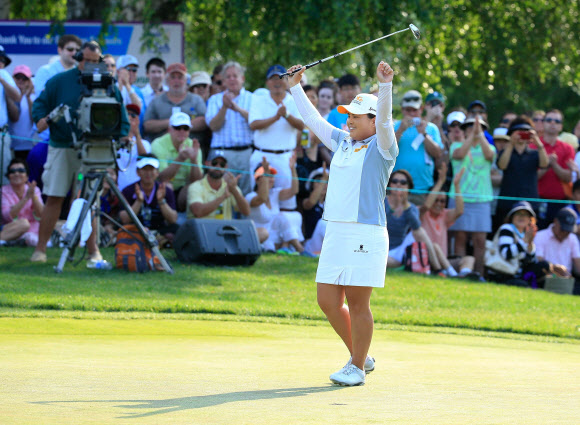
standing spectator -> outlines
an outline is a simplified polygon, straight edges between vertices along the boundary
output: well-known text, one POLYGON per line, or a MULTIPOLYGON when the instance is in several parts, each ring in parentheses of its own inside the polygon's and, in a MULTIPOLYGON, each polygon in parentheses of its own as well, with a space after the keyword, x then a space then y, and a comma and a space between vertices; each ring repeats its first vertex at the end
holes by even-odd
POLYGON ((534 238, 534 242, 536 246, 536 255, 539 261, 545 260, 552 264, 556 264, 561 265, 568 275, 574 274, 577 277, 580 273, 580 243, 575 234, 578 217, 575 211, 566 207, 559 210, 554 219, 553 223, 546 229, 539 231, 534 238))
POLYGON ((82 42, 78 36, 71 34, 66 34, 59 37, 57 47, 59 59, 51 63, 41 66, 36 72, 34 79, 34 84, 37 94, 40 94, 49 79, 62 72, 69 70, 75 66, 77 62, 74 57, 81 48, 82 42))
POLYGON ((502 128, 509 129, 509 127, 514 119, 517 118, 517 114, 511 111, 508 111, 503 113, 502 117, 498 125, 498 128, 502 128))
MULTIPOLYGON (((158 240, 172 240, 178 228, 176 223, 178 215, 176 209, 175 197, 171 188, 165 183, 161 183, 156 180, 159 175, 159 161, 151 154, 140 159, 137 163, 137 170, 140 180, 136 183, 125 188, 122 193, 141 222, 145 227, 158 233, 158 240)), ((121 223, 130 223, 130 218, 127 212, 123 210, 120 214, 121 223)))
MULTIPOLYGON (((474 117, 478 116, 488 123, 488 114, 486 105, 483 101, 479 100, 475 100, 470 103, 467 109, 467 117, 474 117)), ((484 128, 484 134, 489 143, 493 146, 493 138, 491 134, 484 128)))
POLYGON ((324 119, 327 119, 331 111, 334 107, 335 96, 336 92, 336 86, 334 82, 329 80, 321 81, 318 87, 317 92, 318 101, 317 108, 319 112, 324 119))
MULTIPOLYGON (((499 169, 496 161, 492 164, 491 175, 493 198, 494 198, 491 204, 492 224, 492 233, 494 234, 504 221, 505 214, 497 214, 498 197, 500 193, 503 177, 503 170, 499 169)), ((503 151, 510 142, 510 138, 507 134, 509 128, 499 127, 493 130, 494 145, 498 154, 503 151)))
MULTIPOLYGON (((497 167, 504 172, 500 189, 500 197, 534 199, 538 198, 538 169, 548 166, 548 159, 546 151, 537 134, 530 119, 525 116, 520 116, 511 123, 508 133, 510 140, 506 145, 503 151, 498 152, 497 167), (537 149, 530 149, 529 143, 536 145, 537 149)), ((496 216, 506 217, 516 201, 508 199, 498 199, 496 216)), ((537 205, 532 202, 531 207, 537 209, 537 205)))
POLYGON ((535 130, 540 138, 541 140, 544 136, 544 122, 543 122, 546 114, 545 111, 541 110, 537 110, 533 112, 532 117, 533 126, 535 130))
POLYGON ((2 219, 3 223, 9 223, 17 221, 23 221, 22 232, 13 239, 23 239, 28 246, 36 246, 38 242, 38 237, 39 227, 38 218, 41 217, 44 207, 42 200, 40 191, 36 186, 36 182, 29 183, 28 178, 28 171, 26 162, 15 157, 10 163, 8 167, 8 176, 10 183, 2 188, 2 219))
MULTIPOLYGON (((62 119, 55 122, 49 122, 46 117, 54 108, 61 104, 68 105, 74 118, 79 107, 81 91, 80 76, 86 63, 98 63, 101 57, 101 48, 95 41, 84 43, 82 51, 83 59, 79 62, 78 67, 57 75, 48 81, 45 88, 33 104, 33 118, 39 131, 43 131, 50 126, 50 143, 47 160, 43 177, 43 193, 47 196, 46 207, 43 212, 40 224, 38 245, 30 260, 34 262, 46 262, 46 245, 53 231, 60 214, 64 199, 78 173, 80 162, 77 151, 72 148, 73 139, 71 134, 69 125, 62 119)), ((96 242, 96 237, 94 229, 87 242, 90 263, 103 260, 96 242)), ((126 111, 122 110, 120 134, 114 136, 122 137, 127 135, 129 127, 126 111)), ((113 86, 113 94, 117 101, 122 102, 120 92, 113 86)))
POLYGON ((223 65, 220 64, 215 67, 212 73, 211 79, 212 83, 210 89, 210 97, 214 95, 222 92, 225 90, 225 86, 223 84, 223 79, 222 75, 223 65))
POLYGON ((409 194, 410 201, 418 205, 422 205, 429 190, 434 184, 433 178, 435 163, 443 153, 443 146, 439 131, 436 125, 420 118, 423 110, 421 94, 415 90, 410 90, 404 94, 401 105, 403 118, 395 123, 395 129, 400 153, 393 171, 404 169, 410 172, 414 182, 414 187, 424 192, 409 194))
MULTIPOLYGON (((303 130, 304 125, 292 96, 287 92, 288 86, 288 81, 287 77, 281 79, 279 76, 286 73, 286 69, 280 65, 275 65, 268 68, 266 75, 266 85, 270 94, 263 96, 255 96, 252 102, 248 119, 250 127, 254 132, 254 151, 250 158, 249 169, 254 170, 266 158, 269 164, 278 171, 275 180, 275 186, 284 189, 292 187, 293 183, 292 178, 295 169, 290 164, 290 159, 293 155, 297 144, 297 139, 303 130)), ((280 211, 295 211, 297 206, 296 196, 280 201, 280 211)))
MULTIPOLYGON (((475 271, 483 275, 484 271, 484 261, 486 234, 491 231, 491 202, 493 198, 491 182, 491 167, 496 157, 496 150, 494 146, 489 144, 483 133, 483 129, 488 127, 481 117, 466 119, 462 126, 466 136, 464 142, 460 143, 456 142, 452 144, 450 153, 454 174, 465 168, 465 172, 460 182, 460 186, 464 199, 464 212, 449 229, 455 233, 455 253, 461 257, 466 256, 468 236, 471 236, 475 261, 475 271)), ((453 197, 450 201, 450 207, 455 208, 455 201, 453 197)))
POLYGON ((443 94, 437 91, 435 91, 429 94, 428 94, 425 100, 425 106, 426 116, 425 118, 427 121, 436 125, 439 131, 443 145, 447 147, 448 143, 446 134, 446 130, 444 128, 444 122, 445 98, 443 94))
POLYGON ((140 122, 139 118, 140 112, 138 105, 130 104, 126 106, 127 114, 129 119, 130 127, 129 133, 126 140, 129 144, 129 148, 119 148, 118 153, 117 165, 119 169, 118 178, 118 186, 121 191, 129 185, 133 184, 140 179, 137 174, 137 162, 141 156, 151 153, 151 142, 142 139, 140 131, 140 122))
POLYGON ((187 204, 188 206, 188 218, 207 218, 229 220, 234 219, 234 211, 239 212, 245 216, 250 216, 250 207, 248 202, 244 197, 237 183, 241 176, 234 177, 227 169, 227 160, 222 152, 218 151, 214 151, 206 161, 206 174, 204 178, 191 184, 188 190, 187 204))
MULTIPOLYGON (((357 77, 351 74, 346 74, 339 78, 338 83, 339 88, 338 92, 341 104, 349 104, 361 91, 360 83, 357 77)), ((339 112, 337 108, 334 108, 328 115, 327 121, 334 126, 342 130, 350 131, 347 125, 347 120, 348 116, 339 112)))
POLYGON ((173 63, 167 69, 167 78, 169 90, 155 97, 151 102, 147 111, 146 111, 144 124, 145 136, 148 140, 153 140, 166 134, 169 127, 169 118, 178 111, 186 114, 191 118, 190 129, 190 136, 193 137, 207 128, 204 118, 206 111, 206 105, 202 98, 194 94, 187 91, 186 69, 185 65, 178 63, 173 63))
MULTIPOLYGON (((20 103, 21 99, 21 95, 18 87, 11 76, 4 68, 11 64, 11 60, 5 52, 3 47, 0 45, 0 144, 2 163, 0 163, 0 174, 3 185, 5 182, 5 171, 11 158, 11 138, 8 131, 9 113, 8 107, 11 105, 16 109, 16 105, 20 103)), ((19 120, 19 116, 11 116, 13 121, 19 120)))
POLYGON ((14 157, 25 161, 34 144, 32 140, 36 134, 34 124, 32 121, 32 105, 37 96, 36 95, 33 83, 31 79, 32 75, 30 68, 25 65, 19 65, 14 68, 13 77, 15 82, 22 96, 20 103, 20 115, 18 120, 10 123, 10 131, 12 138, 12 142, 11 146, 14 153, 14 157))
POLYGON ((146 108, 144 98, 140 88, 135 84, 139 67, 138 61, 136 57, 131 55, 125 55, 118 58, 117 63, 117 72, 118 86, 123 98, 124 105, 134 104, 140 107, 143 113, 146 108))
POLYGON ((171 116, 169 122, 168 133, 156 139, 152 143, 152 152, 159 160, 160 164, 158 168, 160 172, 159 177, 162 182, 171 182, 177 201, 177 210, 181 212, 186 210, 187 194, 187 189, 190 183, 202 179, 202 159, 200 147, 197 139, 191 139, 188 137, 191 126, 191 121, 190 116, 182 112, 177 112, 171 116))
POLYGON ((106 64, 107 70, 115 79, 117 76, 116 62, 112 54, 106 54, 104 55, 103 56, 103 62, 106 64))
MULTIPOLYGON (((541 140, 548 156, 549 163, 547 168, 538 171, 538 190, 540 198, 551 200, 563 200, 571 198, 572 180, 572 171, 568 162, 573 162, 575 154, 571 146, 559 140, 558 136, 562 130, 564 117, 562 112, 556 109, 547 111, 544 121, 544 138, 541 140)), ((561 207, 561 204, 549 202, 545 207, 545 215, 540 210, 538 226, 542 229, 552 222, 554 217, 561 207)))
POLYGON ((210 95, 211 82, 211 78, 207 72, 203 71, 199 71, 192 73, 190 84, 189 91, 200 96, 207 103, 209 99, 210 95))
POLYGON ((146 75, 148 79, 148 83, 143 87, 142 92, 144 99, 146 109, 153 99, 163 93, 169 90, 168 86, 164 84, 166 73, 166 64, 162 59, 155 57, 149 60, 146 65, 146 75))
POLYGON ((249 112, 252 101, 252 94, 243 87, 245 80, 244 69, 238 62, 228 62, 223 66, 221 76, 226 90, 210 97, 205 118, 208 125, 212 131, 211 150, 220 150, 224 152, 231 171, 235 173, 243 173, 238 184, 245 195, 252 190, 249 164, 252 151, 252 131, 248 125, 249 112))

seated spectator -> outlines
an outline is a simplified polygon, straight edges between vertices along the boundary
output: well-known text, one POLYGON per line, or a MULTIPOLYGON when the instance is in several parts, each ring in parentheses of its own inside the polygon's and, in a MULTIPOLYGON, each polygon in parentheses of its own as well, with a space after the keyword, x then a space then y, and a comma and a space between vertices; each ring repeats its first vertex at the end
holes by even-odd
MULTIPOLYGON (((280 211, 280 200, 290 199, 298 193, 298 184, 295 171, 291 188, 274 187, 275 180, 273 175, 277 174, 277 170, 270 167, 268 161, 263 157, 262 165, 255 171, 254 176, 256 183, 254 191, 245 196, 251 208, 250 217, 258 227, 265 228, 270 236, 263 244, 263 250, 268 251, 280 251, 280 253, 292 253, 291 247, 298 253, 305 256, 313 256, 304 249, 301 242, 304 240, 301 229, 302 225, 302 217, 299 212, 294 212, 295 216, 290 216, 280 211)), ((290 167, 295 170, 295 155, 290 158, 290 167)))
POLYGON ((505 223, 499 228, 497 233, 499 254, 507 262, 514 260, 517 264, 517 269, 513 275, 501 273, 487 268, 487 275, 490 280, 509 285, 526 287, 533 286, 542 287, 546 274, 550 271, 560 276, 566 276, 566 271, 560 266, 551 264, 544 260, 540 262, 536 256, 536 247, 533 241, 537 231, 535 221, 536 215, 530 204, 524 200, 515 204, 512 209, 508 212, 505 223))
POLYGON ((240 175, 235 177, 227 169, 227 161, 223 153, 219 151, 213 151, 206 161, 206 174, 204 178, 189 185, 187 200, 188 208, 187 214, 188 218, 208 218, 215 219, 230 220, 234 218, 234 211, 242 214, 245 216, 250 216, 250 206, 238 186, 240 175))
POLYGON ((6 241, 22 239, 29 246, 36 246, 38 241, 39 223, 44 207, 40 191, 36 186, 36 182, 28 183, 28 170, 26 162, 20 159, 16 158, 9 163, 7 174, 9 180, 9 184, 2 187, 2 218, 4 223, 10 224, 14 222, 20 222, 18 226, 13 225, 5 228, 10 234, 1 238, 6 241))
POLYGON ((302 201, 304 224, 306 242, 304 246, 307 251, 314 253, 320 253, 326 229, 326 221, 322 219, 326 194, 328 185, 328 175, 329 171, 324 162, 322 167, 311 172, 306 183, 306 190, 309 191, 309 196, 302 201))
MULTIPOLYGON (((500 191, 500 197, 538 199, 538 168, 548 167, 548 157, 530 119, 525 116, 520 116, 512 122, 507 134, 510 138, 504 149, 498 153, 497 165, 499 169, 504 171, 500 191), (530 148, 530 142, 539 148, 535 150, 530 148)), ((508 199, 498 199, 496 215, 506 217, 515 202, 508 199)), ((538 208, 537 203, 531 203, 532 208, 538 208)))
MULTIPOLYGON (((496 232, 499 227, 503 224, 504 216, 496 213, 497 207, 497 197, 500 193, 503 176, 503 171, 497 165, 497 161, 494 161, 491 169, 491 176, 493 199, 491 204, 492 226, 492 235, 496 232)), ((503 151, 511 139, 507 134, 509 128, 499 127, 493 130, 494 145, 495 145, 497 153, 503 151)))
MULTIPOLYGON (((466 170, 460 182, 461 190, 464 196, 464 212, 449 229, 454 231, 455 241, 455 254, 461 257, 466 256, 468 239, 470 235, 473 245, 473 252, 475 259, 475 271, 483 275, 486 234, 491 231, 491 202, 493 198, 491 182, 491 166, 495 159, 496 153, 495 147, 488 142, 483 132, 487 125, 481 118, 467 118, 461 127, 465 133, 465 139, 462 143, 456 142, 451 145, 450 153, 454 174, 458 173, 462 168, 466 170)), ((452 209, 455 205, 453 195, 449 205, 452 209)), ((450 191, 453 193, 453 186, 450 191)))
POLYGON ((37 96, 35 92, 31 71, 29 67, 25 65, 19 65, 14 68, 13 78, 22 96, 19 106, 20 110, 19 119, 16 121, 11 121, 9 125, 9 131, 12 137, 11 149, 13 149, 14 157, 25 161, 34 144, 33 140, 36 135, 36 130, 32 118, 32 105, 37 96))
POLYGON ((139 180, 136 164, 140 156, 151 153, 151 142, 142 139, 140 129, 140 109, 138 105, 130 104, 126 106, 130 127, 129 133, 127 137, 127 142, 131 145, 126 148, 120 148, 118 151, 117 165, 119 169, 118 178, 118 186, 121 191, 126 187, 134 183, 139 180))
POLYGON ((429 255, 429 261, 434 271, 441 271, 441 266, 432 244, 424 229, 421 226, 418 208, 408 200, 409 189, 413 189, 413 180, 409 172, 405 170, 397 170, 391 174, 388 185, 385 203, 387 222, 387 229, 389 237, 389 250, 387 266, 391 268, 395 268, 399 267, 403 264, 406 248, 414 242, 425 242, 429 255))
MULTIPOLYGON (((103 187, 100 193, 100 200, 101 212, 105 214, 100 217, 100 246, 103 247, 111 246, 115 244, 116 240, 117 227, 112 220, 117 221, 120 211, 121 204, 119 199, 115 193, 111 189, 107 180, 103 180, 103 187)), ((115 183, 117 182, 117 172, 115 168, 108 168, 107 170, 108 176, 112 178, 115 183)))
POLYGON ((430 239, 442 269, 441 273, 447 276, 454 277, 473 277, 478 278, 482 276, 478 274, 473 274, 473 269, 475 261, 474 257, 470 256, 456 257, 448 261, 448 229, 463 212, 463 198, 461 195, 460 182, 465 170, 464 168, 460 169, 455 175, 453 180, 455 196, 455 208, 446 208, 447 202, 447 194, 440 193, 446 179, 447 169, 447 164, 442 163, 439 168, 438 179, 432 190, 428 195, 425 202, 420 208, 420 212, 421 224, 430 239))
POLYGON ((187 188, 189 184, 202 178, 202 157, 200 147, 197 139, 192 140, 188 137, 191 126, 191 121, 190 116, 182 112, 177 112, 171 116, 169 122, 168 133, 154 140, 152 144, 152 153, 159 159, 160 165, 159 169, 160 171, 159 177, 161 181, 171 183, 177 199, 177 207, 178 211, 185 211, 187 198, 187 188))
POLYGON ((546 229, 538 231, 534 239, 534 243, 536 246, 536 256, 539 261, 545 260, 551 264, 561 265, 561 274, 579 276, 580 274, 580 242, 576 236, 578 216, 575 211, 566 207, 560 210, 556 215, 552 224, 546 229))
MULTIPOLYGON (((173 190, 165 182, 159 183, 157 180, 159 173, 160 162, 152 155, 148 155, 137 161, 137 173, 140 179, 138 182, 125 188, 122 192, 123 195, 142 224, 149 229, 157 232, 160 243, 167 240, 171 241, 178 228, 177 221, 178 215, 177 215, 175 198, 173 190)), ((119 215, 121 222, 126 224, 131 222, 129 214, 123 209, 119 215)))

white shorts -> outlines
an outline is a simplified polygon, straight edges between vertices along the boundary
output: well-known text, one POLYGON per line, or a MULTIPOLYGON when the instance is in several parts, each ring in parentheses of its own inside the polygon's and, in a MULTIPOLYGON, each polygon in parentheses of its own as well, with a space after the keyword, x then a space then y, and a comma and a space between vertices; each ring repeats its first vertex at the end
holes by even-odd
POLYGON ((347 286, 384 287, 389 241, 386 227, 357 223, 336 222, 328 221, 320 258, 315 282, 347 286))

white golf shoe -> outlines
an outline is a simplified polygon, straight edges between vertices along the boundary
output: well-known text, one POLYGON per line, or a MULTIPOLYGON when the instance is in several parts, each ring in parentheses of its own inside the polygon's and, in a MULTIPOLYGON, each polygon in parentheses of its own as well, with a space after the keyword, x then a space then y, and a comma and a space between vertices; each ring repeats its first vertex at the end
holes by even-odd
POLYGON ((356 366, 354 364, 350 363, 337 372, 330 375, 330 380, 335 384, 342 386, 357 386, 365 384, 365 372, 360 369, 356 366))
MULTIPOLYGON (((367 356, 364 365, 364 370, 365 374, 368 374, 375 370, 375 359, 369 356, 367 356)), ((351 356, 349 360, 347 363, 343 368, 343 369, 350 365, 352 362, 352 358, 351 356)))

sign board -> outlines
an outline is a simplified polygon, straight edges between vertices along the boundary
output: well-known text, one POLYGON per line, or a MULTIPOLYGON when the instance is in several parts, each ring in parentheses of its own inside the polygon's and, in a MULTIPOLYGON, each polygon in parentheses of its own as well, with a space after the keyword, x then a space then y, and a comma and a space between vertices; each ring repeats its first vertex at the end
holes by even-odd
MULTIPOLYGON (((161 25, 167 37, 166 42, 159 32, 155 38, 159 41, 155 49, 147 49, 141 52, 142 44, 140 40, 143 34, 143 23, 114 23, 110 28, 103 47, 103 53, 110 53, 117 59, 120 55, 130 54, 137 57, 140 65, 138 76, 140 81, 145 81, 145 64, 153 57, 160 57, 168 64, 176 62, 184 63, 184 27, 182 23, 165 23, 161 25)), ((58 36, 54 37, 49 36, 51 22, 47 21, 0 21, 0 43, 13 62, 7 69, 10 73, 17 64, 25 64, 29 66, 34 74, 39 67, 49 62, 57 53, 58 36)), ((97 40, 101 27, 101 22, 93 22, 70 21, 64 24, 64 33, 77 35, 83 41, 97 40)))

